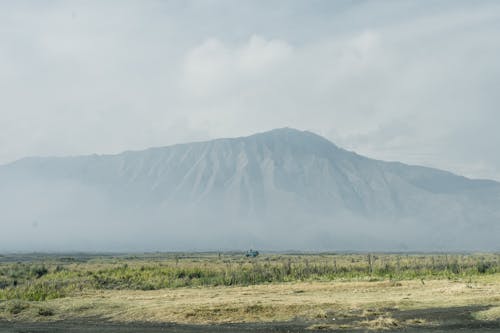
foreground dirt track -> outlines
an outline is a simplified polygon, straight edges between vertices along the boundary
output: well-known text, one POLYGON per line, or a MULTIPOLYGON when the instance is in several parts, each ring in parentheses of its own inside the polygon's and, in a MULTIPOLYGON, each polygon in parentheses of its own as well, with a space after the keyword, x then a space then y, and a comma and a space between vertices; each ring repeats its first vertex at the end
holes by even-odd
POLYGON ((363 328, 353 329, 349 328, 311 329, 307 323, 296 321, 283 323, 257 323, 206 325, 166 324, 138 323, 130 323, 126 324, 114 323, 90 322, 69 322, 47 323, 10 323, 0 322, 0 333, 26 333, 30 332, 37 333, 61 333, 65 332, 84 333, 94 332, 113 333, 130 333, 134 332, 153 333, 169 332, 184 333, 251 333, 293 333, 306 332, 310 333, 329 332, 335 332, 339 331, 344 332, 355 333, 377 331, 381 330, 385 332, 417 332, 421 333, 456 332, 486 333, 493 332, 499 332, 499 326, 492 323, 478 323, 480 322, 453 324, 443 325, 439 327, 408 327, 406 328, 398 327, 390 329, 379 329, 363 328))
POLYGON ((81 332, 90 331, 100 325, 99 332, 129 332, 126 327, 136 331, 152 332, 171 331, 181 332, 210 331, 225 332, 246 331, 279 332, 311 330, 324 331, 341 329, 347 331, 418 329, 424 331, 453 330, 466 327, 470 331, 500 331, 500 276, 494 275, 469 281, 435 280, 431 281, 415 280, 411 281, 307 282, 261 285, 242 287, 184 288, 152 291, 99 291, 84 293, 78 296, 31 304, 29 308, 18 315, 8 318, 0 326, 0 332, 40 332, 61 330, 67 325, 79 327, 81 332), (49 316, 37 315, 41 307, 52 310, 53 314, 49 316), (141 328, 132 329, 136 325, 141 328))

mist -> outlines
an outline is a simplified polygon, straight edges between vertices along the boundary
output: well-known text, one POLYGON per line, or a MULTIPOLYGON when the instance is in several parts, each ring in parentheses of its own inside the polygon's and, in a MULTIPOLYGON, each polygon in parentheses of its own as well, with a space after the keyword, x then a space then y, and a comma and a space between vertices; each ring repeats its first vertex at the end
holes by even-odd
POLYGON ((247 135, 285 126, 313 131, 344 147, 370 157, 444 169, 473 178, 500 179, 500 159, 496 151, 500 137, 495 125, 500 121, 498 112, 500 4, 495 1, 440 1, 436 3, 417 1, 292 1, 167 1, 44 1, 1 2, 0 10, 0 163, 4 164, 29 156, 59 156, 116 153, 186 142, 247 135))
POLYGON ((111 251, 115 252, 168 251, 222 251, 258 248, 273 251, 297 250, 312 251, 464 251, 498 250, 500 184, 493 181, 473 180, 438 170, 373 160, 343 149, 314 133, 285 128, 245 137, 177 145, 111 155, 94 155, 58 158, 28 158, 0 167, 0 201, 2 205, 1 218, 0 251, 111 251))

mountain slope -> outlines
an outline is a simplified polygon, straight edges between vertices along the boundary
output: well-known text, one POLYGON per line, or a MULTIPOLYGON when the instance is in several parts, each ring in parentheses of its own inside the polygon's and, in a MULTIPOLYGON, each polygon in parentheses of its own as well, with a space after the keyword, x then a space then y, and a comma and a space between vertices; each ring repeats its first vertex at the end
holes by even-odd
MULTIPOLYGON (((500 184, 492 181, 468 179, 435 169, 372 160, 342 149, 316 134, 285 128, 241 138, 215 140, 111 155, 56 158, 28 158, 0 167, 0 198, 5 205, 2 211, 2 226, 6 231, 16 227, 26 236, 26 242, 18 241, 10 246, 41 248, 106 249, 210 249, 258 246, 270 249, 323 249, 440 250, 497 249, 500 214, 500 184)), ((11 235, 1 241, 8 245, 11 235)))

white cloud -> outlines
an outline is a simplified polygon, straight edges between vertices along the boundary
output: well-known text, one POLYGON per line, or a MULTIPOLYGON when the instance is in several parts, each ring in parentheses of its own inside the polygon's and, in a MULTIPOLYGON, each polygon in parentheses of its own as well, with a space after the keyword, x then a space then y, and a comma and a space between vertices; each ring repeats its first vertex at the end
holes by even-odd
POLYGON ((500 140, 496 125, 499 120, 500 50, 500 6, 495 2, 476 3, 451 1, 432 4, 419 1, 342 3, 336 2, 312 5, 307 1, 278 6, 264 2, 242 2, 238 4, 223 0, 209 3, 180 3, 123 1, 119 3, 79 2, 1 3, 0 8, 0 123, 0 163, 29 155, 49 155, 114 152, 224 136, 236 136, 284 126, 313 130, 348 148, 373 157, 446 168, 471 176, 500 178, 500 158, 491 153, 500 140))
POLYGON ((184 94, 189 97, 214 97, 225 98, 239 87, 251 84, 258 84, 260 80, 268 77, 275 68, 288 60, 292 52, 291 46, 284 41, 276 40, 267 40, 262 37, 254 35, 242 44, 233 46, 227 45, 214 38, 210 38, 198 46, 189 51, 185 59, 182 83, 184 94))

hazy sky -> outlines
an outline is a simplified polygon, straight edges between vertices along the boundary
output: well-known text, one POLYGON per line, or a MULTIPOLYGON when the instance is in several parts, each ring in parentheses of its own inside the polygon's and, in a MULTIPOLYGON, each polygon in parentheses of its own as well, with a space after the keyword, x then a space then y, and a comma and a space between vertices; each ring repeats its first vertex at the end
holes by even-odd
POLYGON ((341 146, 371 157, 444 168, 472 177, 500 178, 500 1, 269 1, 102 1, 0 1, 0 164, 30 155, 66 155, 115 152, 210 138, 245 135, 284 126, 310 130, 325 136, 341 146))

